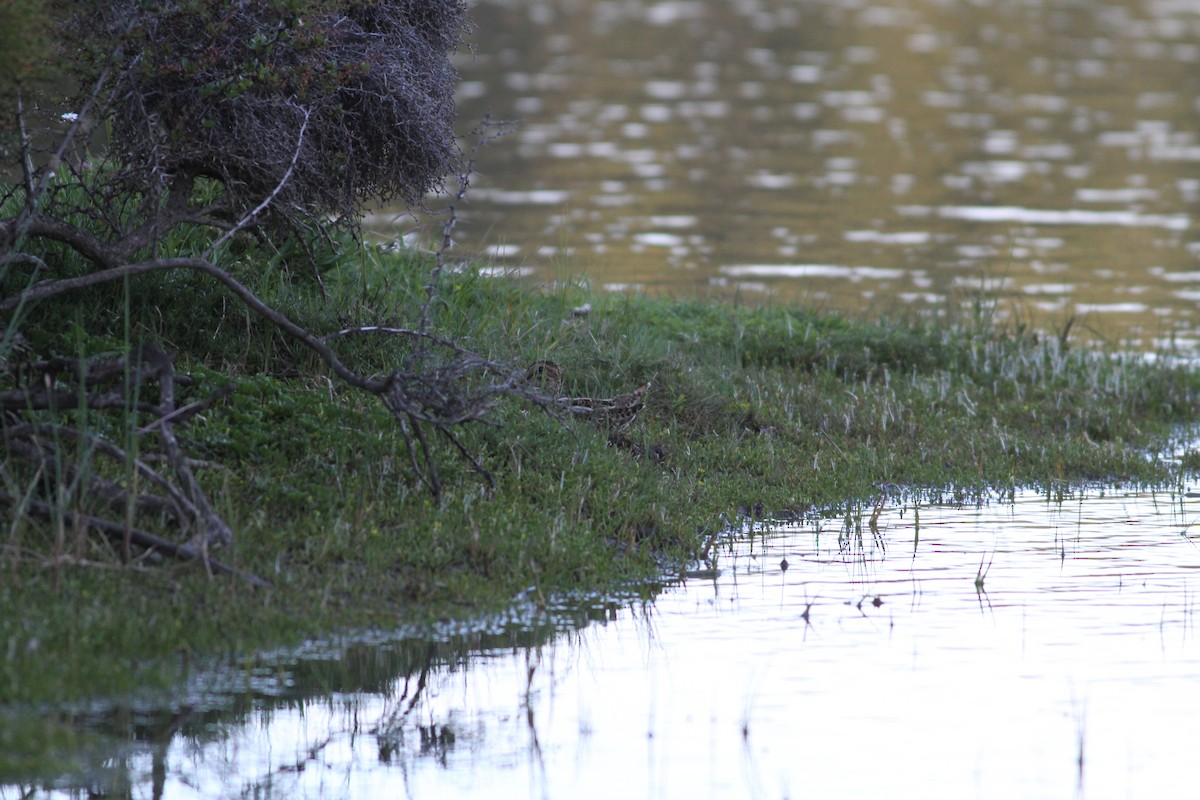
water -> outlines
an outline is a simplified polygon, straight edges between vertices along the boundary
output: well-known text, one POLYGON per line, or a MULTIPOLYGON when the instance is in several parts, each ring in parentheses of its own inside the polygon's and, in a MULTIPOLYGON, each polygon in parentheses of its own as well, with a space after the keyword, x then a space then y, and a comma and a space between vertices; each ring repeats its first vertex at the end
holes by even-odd
MULTIPOLYGON (((488 113, 522 123, 483 152, 458 235, 463 252, 490 252, 498 264, 545 281, 582 272, 597 288, 804 304, 840 311, 948 316, 971 312, 979 294, 998 301, 1001 317, 1058 331, 1074 318, 1074 336, 1141 348, 1195 347, 1200 293, 1200 240, 1191 221, 1200 194, 1200 5, 1193 2, 1017 0, 906 0, 886 4, 852 0, 664 0, 481 0, 472 7, 478 27, 473 57, 461 57, 460 120, 464 131, 488 113)), ((412 222, 385 211, 369 221, 380 236, 409 230, 412 222)))
POLYGON ((166 736, 170 712, 96 713, 112 730, 119 719, 142 733, 106 764, 130 777, 134 797, 153 797, 156 780, 165 797, 733 797, 1172 797, 1192 794, 1192 757, 1200 741, 1200 644, 1194 575, 1200 566, 1200 498, 1109 489, 1048 496, 1028 492, 978 505, 891 502, 881 505, 873 531, 870 507, 732 536, 718 546, 720 574, 668 586, 653 602, 628 598, 563 606, 553 614, 518 605, 511 618, 437 639, 375 640, 286 655, 255 673, 254 691, 223 695, 213 675, 198 677, 188 698, 191 712, 166 736))

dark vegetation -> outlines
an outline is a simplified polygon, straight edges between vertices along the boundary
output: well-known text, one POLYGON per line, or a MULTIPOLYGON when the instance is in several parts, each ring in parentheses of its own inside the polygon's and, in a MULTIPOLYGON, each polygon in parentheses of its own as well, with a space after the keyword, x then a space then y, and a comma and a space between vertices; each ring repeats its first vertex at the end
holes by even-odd
POLYGON ((297 231, 329 218, 353 228, 363 200, 418 202, 460 166, 455 142, 453 93, 456 75, 448 60, 466 26, 464 3, 453 0, 235 3, 201 0, 149 4, 126 0, 95 5, 72 18, 70 41, 84 57, 78 65, 82 86, 111 70, 96 110, 109 125, 115 174, 105 177, 103 189, 140 201, 136 218, 117 221, 130 248, 129 227, 150 224, 162 232, 183 221, 231 223, 263 204, 256 225, 270 219, 297 231), (216 180, 222 191, 197 208, 197 183, 205 178, 216 180))

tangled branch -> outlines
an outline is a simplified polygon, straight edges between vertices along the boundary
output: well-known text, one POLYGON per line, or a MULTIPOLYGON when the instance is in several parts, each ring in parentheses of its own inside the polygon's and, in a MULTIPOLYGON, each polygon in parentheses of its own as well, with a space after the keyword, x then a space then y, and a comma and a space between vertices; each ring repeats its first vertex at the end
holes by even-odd
POLYGON ((352 227, 364 199, 415 204, 457 167, 459 156, 453 128, 455 71, 448 58, 468 28, 463 0, 383 0, 379 2, 230 2, 222 0, 146 4, 137 0, 117 0, 78 14, 74 28, 88 37, 101 30, 111 37, 131 26, 135 40, 122 52, 104 107, 112 129, 113 151, 121 154, 122 180, 139 187, 155 186, 163 175, 217 179, 225 188, 230 208, 250 208, 279 188, 269 208, 275 220, 294 227, 298 221, 320 221, 330 217, 352 227), (296 159, 291 145, 304 139, 296 159))
POLYGON ((145 344, 135 354, 79 361, 58 358, 19 365, 27 380, 22 387, 0 393, 0 408, 7 412, 60 412, 84 407, 99 410, 115 410, 136 416, 149 415, 153 421, 137 430, 140 454, 153 450, 143 437, 156 436, 161 457, 174 474, 172 479, 98 433, 63 424, 37 423, 12 423, 4 428, 4 443, 9 457, 23 463, 34 476, 60 475, 59 485, 74 487, 80 499, 101 504, 116 513, 153 514, 167 520, 190 540, 180 545, 119 521, 65 508, 29 494, 20 498, 0 491, 0 504, 45 518, 83 524, 120 541, 127 561, 133 544, 157 554, 188 560, 200 560, 210 570, 239 575, 256 585, 268 585, 264 580, 210 559, 209 549, 233 543, 233 532, 211 505, 176 437, 174 428, 227 393, 221 390, 203 400, 179 409, 175 403, 176 378, 169 355, 145 344), (127 467, 152 488, 138 493, 108 478, 90 462, 93 454, 127 467), (63 459, 64 441, 73 442, 81 456, 77 461, 63 459), (157 401, 134 399, 156 395, 157 401))
MULTIPOLYGON (((398 423, 407 445, 413 470, 439 499, 442 484, 423 426, 428 426, 448 440, 491 485, 491 476, 463 444, 454 429, 468 423, 483 421, 501 397, 516 395, 544 408, 552 407, 554 400, 526 381, 524 372, 482 357, 449 340, 418 330, 372 326, 342 330, 330 336, 317 336, 261 300, 250 289, 220 267, 202 258, 162 258, 116 267, 74 278, 45 280, 0 301, 1 312, 77 290, 154 271, 193 270, 209 275, 227 287, 250 309, 315 352, 336 376, 350 385, 377 396, 398 423), (346 365, 328 344, 329 338, 372 333, 386 333, 424 342, 419 358, 409 360, 407 367, 382 376, 365 376, 346 365), (431 366, 432 346, 447 354, 440 365, 431 366), (474 380, 478 375, 493 379, 484 381, 474 380)), ((124 395, 89 394, 88 407, 121 407, 126 401, 124 395)), ((4 395, 0 392, 0 408, 18 408, 30 398, 18 392, 7 407, 4 395)), ((55 395, 61 401, 72 396, 70 390, 61 390, 55 395)))

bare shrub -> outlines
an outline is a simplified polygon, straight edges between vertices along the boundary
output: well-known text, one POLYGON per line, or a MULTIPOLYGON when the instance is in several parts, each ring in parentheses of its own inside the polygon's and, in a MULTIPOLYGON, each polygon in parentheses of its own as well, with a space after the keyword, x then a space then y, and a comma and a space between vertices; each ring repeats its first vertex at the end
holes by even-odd
POLYGON ((158 4, 119 0, 113 3, 92 3, 70 23, 74 42, 104 31, 103 40, 120 46, 84 49, 84 76, 95 76, 111 65, 112 77, 101 98, 99 113, 111 123, 111 150, 123 186, 141 192, 190 191, 198 177, 214 178, 225 187, 228 214, 251 208, 280 186, 269 211, 277 219, 337 220, 352 227, 364 199, 418 201, 458 167, 459 154, 453 129, 455 72, 448 59, 467 27, 463 0, 344 0, 340 2, 229 2, 225 0, 181 0, 158 4))

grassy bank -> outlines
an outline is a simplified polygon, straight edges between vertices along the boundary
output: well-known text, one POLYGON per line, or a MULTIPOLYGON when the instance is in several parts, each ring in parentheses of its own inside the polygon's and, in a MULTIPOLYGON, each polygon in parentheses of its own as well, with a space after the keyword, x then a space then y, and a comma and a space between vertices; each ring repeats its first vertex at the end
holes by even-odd
MULTIPOLYGON (((491 425, 471 425, 462 440, 496 479, 492 491, 446 441, 432 441, 446 489, 439 506, 413 478, 396 424, 374 398, 333 381, 313 355, 248 314, 202 274, 149 275, 34 310, 27 326, 37 347, 84 354, 122 348, 126 338, 150 337, 176 353, 178 370, 197 379, 180 404, 230 384, 233 392, 181 430, 189 454, 206 462, 201 475, 238 539, 222 557, 275 583, 264 591, 232 578, 209 580, 195 564, 120 567, 111 546, 82 531, 11 523, 0 569, 0 703, 74 700, 172 680, 199 656, 243 653, 348 626, 385 626, 496 609, 524 590, 539 595, 642 581, 697 556, 721 525, 741 514, 779 516, 872 499, 897 487, 937 494, 1069 481, 1172 482, 1173 468, 1146 456, 1197 414, 1200 380, 1191 370, 1063 349, 1058 342, 1005 331, 976 316, 938 326, 859 322, 786 308, 761 309, 592 294, 576 284, 535 292, 468 270, 442 275, 435 327, 485 356, 523 366, 545 358, 562 366, 565 395, 609 397, 650 382, 645 410, 623 432, 555 417, 515 400, 494 410, 491 425)), ((410 325, 423 299, 426 267, 415 256, 362 249, 316 279, 249 255, 235 269, 262 297, 313 331, 328 332, 350 325, 410 325)), ((340 355, 362 370, 385 370, 403 355, 404 342, 380 334, 338 341, 340 355)))

